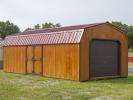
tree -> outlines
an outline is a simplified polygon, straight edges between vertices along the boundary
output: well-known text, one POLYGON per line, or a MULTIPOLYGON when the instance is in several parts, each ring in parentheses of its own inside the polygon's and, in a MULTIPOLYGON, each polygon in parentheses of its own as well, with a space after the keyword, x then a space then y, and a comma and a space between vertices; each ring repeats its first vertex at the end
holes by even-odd
POLYGON ((34 29, 40 29, 40 25, 38 24, 37 23, 34 27, 34 29))
POLYGON ((8 21, 5 22, 1 21, 0 22, 0 36, 3 40, 7 35, 9 35, 20 32, 20 30, 18 26, 8 21))
POLYGON ((35 30, 33 29, 39 29, 50 28, 54 28, 61 27, 61 24, 59 23, 53 24, 55 23, 49 22, 45 22, 45 23, 33 25, 35 26, 32 28, 27 28, 23 31, 35 30))
POLYGON ((24 30, 24 32, 29 31, 34 29, 31 28, 27 28, 24 30))
POLYGON ((54 24, 50 22, 46 23, 48 22, 42 24, 42 29, 46 28, 50 28, 61 27, 61 24, 59 23, 54 24))
POLYGON ((113 20, 112 24, 117 27, 126 32, 128 36, 128 44, 129 48, 133 49, 133 26, 132 25, 128 25, 121 23, 123 22, 119 22, 115 21, 115 23, 113 20))

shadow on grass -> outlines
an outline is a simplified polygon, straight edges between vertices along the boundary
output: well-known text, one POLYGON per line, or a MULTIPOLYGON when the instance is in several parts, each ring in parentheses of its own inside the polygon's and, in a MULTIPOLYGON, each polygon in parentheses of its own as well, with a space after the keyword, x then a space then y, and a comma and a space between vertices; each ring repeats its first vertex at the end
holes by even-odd
POLYGON ((119 84, 133 84, 133 75, 129 75, 128 77, 122 78, 108 79, 103 80, 105 79, 102 80, 96 80, 92 82, 105 83, 119 84))
MULTIPOLYGON (((90 81, 82 82, 80 83, 86 83, 88 82, 91 83, 89 82, 94 83, 92 82, 96 83, 94 82, 101 83, 106 83, 119 84, 133 84, 133 74, 129 74, 128 77, 122 78, 109 79, 97 80, 90 81)), ((55 80, 54 79, 58 80, 55 78, 47 78, 53 80, 51 79, 55 80)), ((59 79, 60 81, 63 80, 61 81, 65 81, 67 80, 59 79)), ((4 72, 1 68, 0 71, 0 72, 4 72)), ((68 80, 66 81, 70 81, 72 80, 68 80)), ((46 78, 48 77, 43 77, 46 78)), ((20 73, 20 75, 21 75, 21 74, 20 73)), ((45 80, 44 79, 44 81, 45 81, 45 80)), ((75 82, 75 81, 74 80, 74 82, 75 82)))

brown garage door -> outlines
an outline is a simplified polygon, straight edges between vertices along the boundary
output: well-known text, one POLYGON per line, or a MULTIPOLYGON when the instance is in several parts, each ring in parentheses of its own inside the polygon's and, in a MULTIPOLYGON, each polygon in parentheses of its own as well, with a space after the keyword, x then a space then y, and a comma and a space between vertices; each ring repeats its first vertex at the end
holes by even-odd
POLYGON ((120 47, 119 42, 115 41, 99 40, 93 40, 91 41, 90 52, 90 78, 102 77, 109 76, 118 76, 119 74, 119 45, 120 47))

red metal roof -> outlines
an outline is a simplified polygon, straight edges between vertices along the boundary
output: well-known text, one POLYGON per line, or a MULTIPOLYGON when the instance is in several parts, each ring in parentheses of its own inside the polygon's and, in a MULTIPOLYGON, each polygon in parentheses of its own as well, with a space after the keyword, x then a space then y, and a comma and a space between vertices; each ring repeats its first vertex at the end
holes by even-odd
POLYGON ((79 43, 80 41, 85 28, 87 28, 98 25, 102 24, 104 23, 97 23, 93 24, 79 25, 74 26, 70 26, 58 28, 50 28, 38 30, 34 30, 20 33, 17 33, 13 35, 7 36, 4 42, 4 46, 17 45, 25 45, 42 44, 52 44, 69 43, 79 43))

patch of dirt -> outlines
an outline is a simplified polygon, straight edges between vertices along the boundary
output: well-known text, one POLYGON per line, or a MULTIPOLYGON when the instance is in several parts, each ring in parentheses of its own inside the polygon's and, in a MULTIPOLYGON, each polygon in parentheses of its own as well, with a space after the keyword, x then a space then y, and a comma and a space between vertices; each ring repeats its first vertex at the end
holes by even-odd
POLYGON ((118 97, 110 96, 101 96, 97 97, 89 100, 122 100, 118 97))
POLYGON ((80 94, 83 94, 88 95, 92 93, 90 92, 80 92, 80 94))
POLYGON ((62 100, 71 100, 73 98, 70 96, 64 96, 63 95, 62 100))

